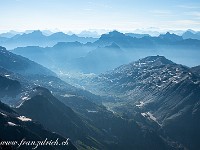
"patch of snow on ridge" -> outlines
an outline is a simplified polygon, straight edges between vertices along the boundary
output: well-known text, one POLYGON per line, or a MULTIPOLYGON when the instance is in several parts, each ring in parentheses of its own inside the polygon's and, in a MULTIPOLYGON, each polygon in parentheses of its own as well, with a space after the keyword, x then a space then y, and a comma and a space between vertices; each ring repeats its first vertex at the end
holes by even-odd
POLYGON ((153 120, 155 122, 160 126, 162 125, 158 123, 160 122, 156 121, 158 120, 153 116, 154 115, 149 112, 145 112, 147 113, 141 113, 142 116, 148 118, 149 120, 153 120))
POLYGON ((147 114, 146 113, 142 113, 141 114, 143 117, 147 117, 147 114))
POLYGON ((64 97, 74 97, 76 95, 68 94, 65 94, 60 96, 64 97))
POLYGON ((15 124, 16 123, 8 122, 8 125, 11 126, 19 126, 15 124))
POLYGON ((141 101, 140 100, 140 104, 136 105, 136 106, 140 108, 141 107, 145 105, 145 103, 141 101))
POLYGON ((7 115, 1 112, 0 113, 0 114, 6 117, 7 117, 7 115))
POLYGON ((156 87, 161 88, 163 86, 157 85, 156 86, 156 87))
POLYGON ((25 121, 31 121, 33 120, 24 116, 21 116, 16 118, 20 119, 18 120, 25 121))
POLYGON ((3 75, 6 77, 10 77, 10 75, 6 74, 7 75, 3 75))
POLYGON ((97 113, 98 111, 91 110, 87 110, 88 113, 97 113))
POLYGON ((156 118, 149 112, 147 112, 147 114, 150 118, 151 119, 156 122, 157 122, 156 118))
POLYGON ((31 99, 27 96, 23 97, 22 96, 22 100, 27 100, 31 99))
POLYGON ((23 104, 23 102, 22 102, 17 106, 16 107, 16 108, 20 108, 23 104))

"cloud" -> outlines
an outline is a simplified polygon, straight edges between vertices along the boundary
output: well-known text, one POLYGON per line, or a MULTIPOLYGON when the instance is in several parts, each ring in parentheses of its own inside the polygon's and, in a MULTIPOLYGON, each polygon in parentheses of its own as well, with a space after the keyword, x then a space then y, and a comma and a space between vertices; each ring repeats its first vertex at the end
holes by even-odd
POLYGON ((193 5, 189 4, 191 5, 178 5, 177 7, 181 8, 190 9, 199 9, 200 7, 199 5, 193 5))
POLYGON ((174 26, 178 27, 189 28, 194 27, 198 27, 199 29, 200 21, 190 20, 177 20, 175 21, 169 21, 166 23, 171 24, 169 25, 176 27, 174 26))
POLYGON ((97 3, 96 1, 90 1, 89 0, 88 5, 92 7, 99 8, 112 9, 112 3, 109 2, 111 1, 107 1, 105 4, 105 2, 101 2, 97 3))
POLYGON ((93 9, 89 8, 86 8, 82 10, 86 11, 93 11, 93 9))
POLYGON ((200 11, 193 11, 191 12, 186 12, 185 14, 194 18, 195 19, 200 19, 200 11))
POLYGON ((166 17, 173 16, 172 12, 167 10, 154 10, 149 12, 151 13, 155 16, 160 17, 166 17))

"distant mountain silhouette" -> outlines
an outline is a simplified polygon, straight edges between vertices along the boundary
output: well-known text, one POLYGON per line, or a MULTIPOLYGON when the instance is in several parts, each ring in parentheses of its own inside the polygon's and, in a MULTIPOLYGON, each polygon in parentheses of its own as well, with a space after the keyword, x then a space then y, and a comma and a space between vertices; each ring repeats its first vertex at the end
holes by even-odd
POLYGON ((29 33, 17 34, 15 36, 8 38, 10 37, 1 37, 0 35, 0 44, 8 49, 12 49, 17 47, 34 46, 39 46, 43 47, 52 46, 59 42, 73 42, 77 41, 82 43, 93 42, 97 40, 96 38, 88 37, 79 37, 73 34, 74 35, 68 35, 62 32, 52 33, 54 34, 48 35, 44 35, 41 30, 36 30, 29 33))
POLYGON ((1 39, 2 37, 5 38, 10 38, 16 35, 17 34, 15 34, 8 32, 6 33, 1 33, 0 35, 1 39))
POLYGON ((147 34, 143 34, 131 33, 125 33, 125 35, 130 36, 134 38, 142 38, 146 36, 149 37, 151 35, 147 34))
POLYGON ((113 44, 111 43, 115 43, 117 44, 121 47, 122 46, 130 46, 125 44, 129 44, 130 43, 129 40, 130 42, 133 38, 129 36, 126 36, 126 35, 115 30, 115 31, 110 32, 107 34, 100 35, 102 36, 93 44, 97 44, 99 47, 103 47, 113 44))
POLYGON ((151 55, 163 55, 178 63, 184 64, 190 66, 198 65, 200 62, 196 56, 199 54, 200 40, 192 39, 182 39, 182 37, 177 35, 168 33, 161 35, 157 37, 147 37, 147 36, 140 38, 135 38, 128 36, 125 35, 116 31, 114 31, 107 34, 103 34, 95 43, 94 41, 94 45, 98 46, 103 47, 107 46, 113 43, 116 43, 121 49, 125 50, 129 57, 130 55, 130 57, 128 61, 137 60, 137 59, 151 55))
POLYGON ((82 37, 90 37, 97 38, 101 36, 95 31, 82 31, 81 33, 77 34, 77 36, 82 37))
MULTIPOLYGON (((21 47, 14 49, 13 53, 19 54, 30 59, 39 63, 57 72, 60 69, 66 71, 74 70, 80 72, 80 67, 77 68, 77 64, 79 64, 80 60, 87 56, 92 51, 101 47, 102 48, 110 45, 114 43, 119 46, 127 57, 122 56, 120 59, 122 63, 117 65, 122 65, 123 63, 127 63, 131 61, 136 60, 142 57, 145 57, 149 55, 163 55, 178 63, 184 64, 190 66, 198 65, 199 60, 197 56, 199 52, 197 51, 200 46, 200 41, 195 39, 184 39, 180 36, 167 32, 166 34, 162 34, 157 37, 146 36, 139 38, 135 38, 119 32, 117 31, 112 31, 107 34, 103 34, 98 40, 93 43, 87 42, 89 43, 83 44, 78 42, 59 42, 52 47, 48 47, 44 48, 40 47, 32 47, 34 46, 22 48, 21 47)), ((73 38, 78 36, 74 35, 69 36, 61 32, 48 36, 51 37, 51 41, 58 39, 62 41, 63 38, 68 37, 73 38)), ((106 53, 101 59, 111 57, 109 54, 105 57, 106 53)), ((97 72, 97 70, 91 71, 91 68, 89 72, 97 72)), ((104 70, 101 69, 99 70, 106 71, 106 66, 104 70)))
POLYGON ((185 33, 184 32, 182 36, 183 38, 184 39, 195 39, 200 40, 200 32, 195 33, 189 30, 187 31, 185 33))
MULTIPOLYGON (((185 43, 185 41, 182 37, 175 34, 170 34, 168 31, 166 34, 162 34, 157 37, 143 36, 145 37, 137 38, 133 38, 132 36, 126 35, 117 31, 112 31, 114 32, 110 32, 107 34, 103 34, 99 39, 99 40, 95 42, 97 45, 102 46, 108 45, 114 42, 120 46, 122 48, 143 48, 154 48, 158 46, 163 46, 161 47, 168 46, 174 47, 181 46, 180 43, 180 42, 185 43)), ((191 40, 191 43, 187 43, 189 47, 193 45, 191 44, 195 44, 196 46, 196 42, 191 40)))
POLYGON ((161 39, 173 42, 181 41, 184 39, 182 37, 175 34, 171 34, 168 32, 165 34, 163 34, 159 35, 159 39, 160 37, 161 39))

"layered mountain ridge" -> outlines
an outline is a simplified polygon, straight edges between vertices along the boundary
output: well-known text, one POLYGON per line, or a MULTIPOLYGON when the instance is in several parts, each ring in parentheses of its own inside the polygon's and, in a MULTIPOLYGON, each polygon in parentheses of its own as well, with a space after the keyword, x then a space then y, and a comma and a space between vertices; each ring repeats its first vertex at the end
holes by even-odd
POLYGON ((168 32, 157 37, 143 36, 140 38, 133 37, 126 34, 121 33, 117 31, 113 31, 106 34, 101 35, 101 37, 92 43, 93 42, 89 42, 84 44, 77 42, 68 42, 60 41, 52 47, 45 47, 47 48, 30 46, 28 47, 19 47, 13 50, 14 53, 21 55, 39 63, 48 68, 55 71, 58 75, 60 71, 65 72, 73 72, 94 73, 98 74, 115 68, 120 65, 143 58, 147 56, 154 55, 163 55, 174 61, 174 62, 183 64, 189 66, 199 65, 199 61, 198 57, 199 53, 198 49, 200 45, 200 41, 196 39, 184 39, 180 36, 168 32), (116 63, 116 57, 119 57, 119 62, 116 63), (105 61, 106 62, 112 65, 106 65, 105 61), (113 44, 117 45, 117 47, 113 47, 113 44), (119 48, 123 51, 123 55, 122 53, 119 48), (112 53, 113 57, 111 55, 112 53))
POLYGON ((80 37, 74 34, 72 35, 68 35, 62 32, 53 33, 53 34, 47 36, 43 34, 40 30, 36 30, 30 33, 16 34, 15 36, 11 37, 0 37, 0 44, 8 49, 12 49, 17 47, 32 46, 39 46, 43 47, 52 46, 59 42, 73 42, 78 41, 82 43, 92 42, 96 41, 96 38, 88 37, 80 37))

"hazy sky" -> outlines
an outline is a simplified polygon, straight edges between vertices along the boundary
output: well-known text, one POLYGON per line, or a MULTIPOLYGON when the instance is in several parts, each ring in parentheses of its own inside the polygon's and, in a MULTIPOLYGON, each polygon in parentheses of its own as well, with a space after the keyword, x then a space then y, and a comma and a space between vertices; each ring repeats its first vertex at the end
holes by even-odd
POLYGON ((136 29, 149 29, 147 28, 156 29, 165 29, 178 30, 189 29, 200 30, 200 0, 0 0, 0 30, 18 30, 39 29, 43 30, 46 29, 50 29, 71 30, 100 29, 104 29, 113 30, 113 29, 130 31, 136 29))

